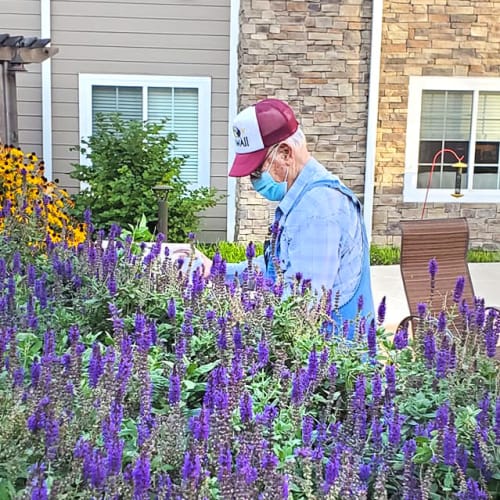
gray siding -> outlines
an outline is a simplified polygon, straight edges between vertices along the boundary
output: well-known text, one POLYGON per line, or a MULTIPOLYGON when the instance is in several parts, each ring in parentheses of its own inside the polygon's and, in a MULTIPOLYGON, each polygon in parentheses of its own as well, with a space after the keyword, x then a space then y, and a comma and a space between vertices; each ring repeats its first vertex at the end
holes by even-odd
MULTIPOLYGON (((25 151, 34 152, 39 156, 43 155, 42 146, 42 130, 41 85, 40 64, 30 64, 26 66, 28 72, 16 74, 18 103, 19 141, 25 151)), ((40 0, 0 0, 0 33, 7 33, 11 35, 40 36, 40 0)))
MULTIPOLYGON (((211 184, 225 196, 227 189, 227 138, 228 122, 230 0, 148 0, 144 1, 52 0, 52 45, 59 48, 59 52, 52 60, 53 177, 59 179, 61 185, 72 191, 78 189, 78 182, 69 177, 72 163, 78 162, 78 154, 69 148, 79 143, 78 75, 82 73, 181 76, 208 76, 212 78, 211 169, 211 184)), ((21 145, 41 153, 41 87, 39 68, 30 68, 29 74, 23 74, 19 80, 21 145)), ((35 0, 0 0, 0 31, 40 36, 40 2, 35 0)), ((206 213, 201 238, 210 241, 226 238, 226 203, 224 201, 206 213)))

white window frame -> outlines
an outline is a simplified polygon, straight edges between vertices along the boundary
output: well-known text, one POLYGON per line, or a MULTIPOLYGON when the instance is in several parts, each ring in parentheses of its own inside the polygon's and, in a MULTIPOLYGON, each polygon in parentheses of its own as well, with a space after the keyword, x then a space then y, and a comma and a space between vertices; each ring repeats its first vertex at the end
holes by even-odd
MULTIPOLYGON (((420 138, 421 106, 422 94, 424 90, 490 91, 500 91, 500 78, 494 77, 461 77, 411 76, 409 83, 408 112, 407 119, 405 166, 403 196, 403 202, 425 202, 426 189, 417 188, 418 161, 420 138)), ((463 197, 457 198, 451 196, 455 189, 429 189, 427 202, 466 203, 500 203, 500 190, 492 189, 472 189, 467 187, 461 190, 463 197)), ((474 163, 474 149, 469 147, 469 157, 463 160, 469 165, 474 163)), ((469 168, 469 186, 471 177, 469 168)))
MULTIPOLYGON (((148 75, 87 74, 79 73, 79 127, 81 140, 89 138, 92 132, 92 86, 118 86, 139 87, 143 88, 143 120, 147 120, 147 87, 153 87, 194 88, 198 89, 199 106, 198 125, 198 150, 199 154, 198 171, 198 182, 189 184, 193 188, 210 186, 210 159, 211 137, 211 77, 152 76, 148 75)), ((86 158, 81 155, 80 161, 83 165, 87 162, 86 158)))

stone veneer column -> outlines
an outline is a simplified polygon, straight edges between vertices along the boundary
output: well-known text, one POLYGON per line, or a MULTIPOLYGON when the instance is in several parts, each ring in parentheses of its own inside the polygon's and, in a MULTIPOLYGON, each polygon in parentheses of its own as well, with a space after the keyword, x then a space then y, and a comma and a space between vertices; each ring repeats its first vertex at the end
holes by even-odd
MULTIPOLYGON (((359 195, 363 194, 366 132, 370 34, 372 1, 362 0, 315 0, 303 1, 267 0, 241 0, 239 63, 239 104, 241 109, 263 98, 273 97, 285 100, 294 108, 308 140, 309 148, 316 158, 336 174, 359 195)), ((236 237, 240 241, 261 241, 265 239, 271 215, 268 203, 255 193, 247 179, 238 181, 236 237)))

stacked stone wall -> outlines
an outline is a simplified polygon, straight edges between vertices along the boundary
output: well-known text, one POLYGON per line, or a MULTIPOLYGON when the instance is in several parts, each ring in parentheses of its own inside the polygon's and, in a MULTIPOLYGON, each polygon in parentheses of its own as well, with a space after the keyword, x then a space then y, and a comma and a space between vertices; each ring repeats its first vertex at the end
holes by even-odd
MULTIPOLYGON (((285 100, 293 107, 305 132, 311 153, 329 169, 340 176, 359 196, 363 194, 365 157, 371 11, 371 1, 355 0, 321 0, 299 1, 271 0, 241 0, 241 30, 239 52, 239 104, 241 109, 263 98, 273 97, 285 100)), ((241 241, 262 240, 267 236, 268 224, 274 207, 257 195, 247 180, 239 180, 237 202, 237 238, 241 241)))

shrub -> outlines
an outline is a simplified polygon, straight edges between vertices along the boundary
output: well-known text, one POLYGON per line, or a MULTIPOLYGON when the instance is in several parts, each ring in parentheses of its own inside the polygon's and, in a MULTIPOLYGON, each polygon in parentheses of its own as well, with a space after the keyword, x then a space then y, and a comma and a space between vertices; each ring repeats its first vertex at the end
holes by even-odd
POLYGON ((214 206, 218 199, 214 189, 203 187, 191 190, 188 182, 180 178, 180 170, 186 158, 174 156, 175 134, 164 132, 165 122, 157 123, 126 120, 116 114, 100 115, 96 118, 95 130, 92 136, 82 142, 83 146, 79 150, 89 162, 82 164, 76 164, 71 176, 85 183, 88 187, 74 196, 76 213, 80 215, 88 208, 92 210, 94 224, 98 227, 109 229, 111 224, 118 224, 124 227, 138 222, 144 214, 152 230, 158 217, 158 204, 151 187, 160 184, 170 185, 168 196, 169 214, 169 241, 186 241, 189 232, 198 231, 201 212, 207 208, 214 206))

